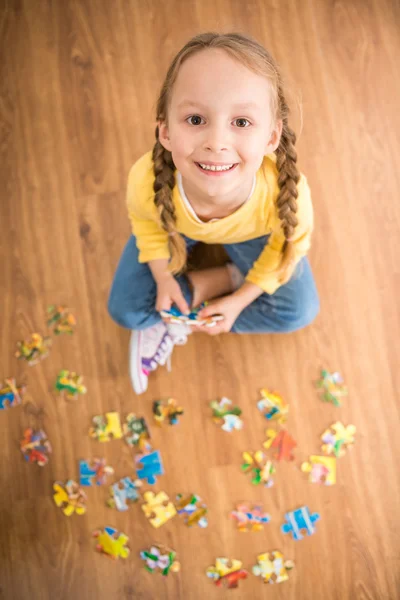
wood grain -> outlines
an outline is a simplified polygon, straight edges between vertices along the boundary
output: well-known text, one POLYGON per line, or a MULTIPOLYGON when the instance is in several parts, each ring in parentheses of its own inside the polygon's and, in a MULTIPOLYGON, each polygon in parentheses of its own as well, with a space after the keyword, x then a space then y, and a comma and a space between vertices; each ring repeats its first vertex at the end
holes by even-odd
POLYGON ((1 279, 0 312, 2 319, 0 380, 11 375, 28 380, 29 392, 26 405, 0 413, 2 439, 0 481, 0 600, 138 599, 165 598, 191 600, 208 598, 361 599, 399 599, 399 363, 400 221, 398 156, 400 149, 399 1, 383 0, 323 1, 228 0, 187 2, 152 0, 2 0, 0 4, 0 77, 1 279), (299 133, 299 164, 311 183, 317 224, 310 256, 321 298, 321 313, 312 327, 290 335, 209 337, 197 334, 174 352, 172 374, 161 368, 151 377, 147 394, 137 398, 131 389, 127 369, 128 332, 117 327, 107 315, 106 304, 113 273, 130 230, 124 201, 128 167, 153 144, 155 103, 161 81, 175 52, 195 33, 211 29, 249 32, 266 45, 281 64, 289 89, 293 126, 299 133), (154 443, 162 452, 167 473, 155 486, 170 493, 197 491, 210 505, 208 530, 187 530, 177 518, 157 532, 146 522, 138 505, 125 514, 113 513, 104 505, 107 489, 90 489, 88 514, 67 519, 52 505, 52 482, 77 476, 77 460, 99 454, 110 460, 119 478, 132 470, 132 455, 121 441, 100 447, 87 436, 93 415, 116 409, 123 415, 133 410, 150 418, 152 399, 169 394, 179 399, 187 412, 175 429, 154 429, 154 443), (273 489, 256 489, 240 471, 241 451, 259 448, 267 426, 255 408, 259 387, 278 389, 290 404, 289 429, 299 444, 295 464, 280 464, 273 489), (288 583, 271 588, 252 576, 234 593, 218 589, 205 577, 205 570, 220 554, 238 558, 250 569, 258 553, 280 547, 297 564, 288 583), (319 450, 319 434, 336 419, 358 426, 357 442, 351 453, 339 462, 338 483, 331 489, 309 485, 297 467, 304 457, 319 450), (16 341, 36 331, 45 332, 45 307, 52 302, 66 302, 79 320, 75 336, 55 339, 50 358, 29 369, 13 357, 16 341), (176 548, 183 566, 179 576, 152 576, 143 570, 138 552, 155 540, 176 548), (91 532, 109 523, 130 535, 131 558, 116 564, 95 553, 91 532), (263 534, 238 533, 227 517, 236 502, 262 500, 273 519, 263 534), (45 427, 54 448, 49 466, 41 469, 23 462, 18 446, 25 426, 45 427), (322 515, 315 535, 297 543, 280 533, 284 512, 305 503, 322 515), (341 409, 319 402, 312 384, 322 366, 341 370, 350 392, 341 409), (226 394, 242 406, 246 422, 243 431, 225 435, 211 421, 208 401, 226 394), (52 390, 60 368, 76 370, 84 375, 89 394, 75 403, 59 399, 52 390))

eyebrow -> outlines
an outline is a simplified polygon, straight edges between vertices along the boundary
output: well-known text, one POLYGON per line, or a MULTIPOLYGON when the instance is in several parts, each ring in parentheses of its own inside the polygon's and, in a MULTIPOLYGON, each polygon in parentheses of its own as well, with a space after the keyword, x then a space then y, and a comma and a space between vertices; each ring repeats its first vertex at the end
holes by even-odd
MULTIPOLYGON (((206 111, 207 107, 198 102, 193 101, 189 100, 185 100, 178 104, 177 109, 179 109, 187 106, 198 107, 206 111)), ((241 109, 246 109, 251 108, 256 109, 260 107, 255 103, 253 102, 248 102, 246 103, 242 103, 232 106, 232 109, 236 109, 234 110, 241 109)))

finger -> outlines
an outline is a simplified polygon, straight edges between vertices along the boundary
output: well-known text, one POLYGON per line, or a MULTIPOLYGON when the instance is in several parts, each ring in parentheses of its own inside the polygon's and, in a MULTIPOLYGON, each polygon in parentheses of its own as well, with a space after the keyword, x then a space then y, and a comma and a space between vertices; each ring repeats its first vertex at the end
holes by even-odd
POLYGON ((173 299, 175 303, 183 314, 189 314, 190 310, 188 305, 185 299, 182 294, 175 296, 173 299))

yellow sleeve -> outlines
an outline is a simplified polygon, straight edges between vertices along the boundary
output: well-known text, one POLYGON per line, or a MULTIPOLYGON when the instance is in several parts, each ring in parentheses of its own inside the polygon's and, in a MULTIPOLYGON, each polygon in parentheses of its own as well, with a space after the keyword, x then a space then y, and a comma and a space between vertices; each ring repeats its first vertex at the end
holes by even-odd
POLYGON ((258 286, 269 294, 273 294, 281 285, 289 280, 293 273, 297 264, 303 256, 307 254, 311 244, 311 236, 314 224, 313 215, 313 211, 310 191, 306 177, 302 174, 298 184, 298 196, 297 200, 298 210, 296 214, 298 222, 294 235, 294 260, 287 272, 284 280, 280 281, 279 265, 281 261, 282 254, 282 250, 285 239, 281 226, 280 220, 277 214, 275 215, 273 231, 265 248, 247 275, 246 280, 258 286))
POLYGON ((157 259, 170 259, 170 254, 168 240, 168 235, 162 227, 157 209, 154 204, 154 198, 153 183, 154 177, 148 168, 143 169, 143 160, 139 159, 133 166, 130 171, 128 179, 127 196, 126 201, 133 234, 136 238, 137 246, 139 250, 139 263, 145 263, 157 259))

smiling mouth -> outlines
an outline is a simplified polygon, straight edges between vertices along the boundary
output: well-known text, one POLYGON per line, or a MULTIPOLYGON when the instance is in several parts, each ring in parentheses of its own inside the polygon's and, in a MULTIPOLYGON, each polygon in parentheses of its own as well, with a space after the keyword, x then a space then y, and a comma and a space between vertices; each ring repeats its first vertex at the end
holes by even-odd
POLYGON ((233 171, 237 167, 238 163, 230 163, 230 164, 215 166, 217 165, 207 165, 203 163, 199 163, 195 162, 196 166, 205 174, 219 175, 233 171))

